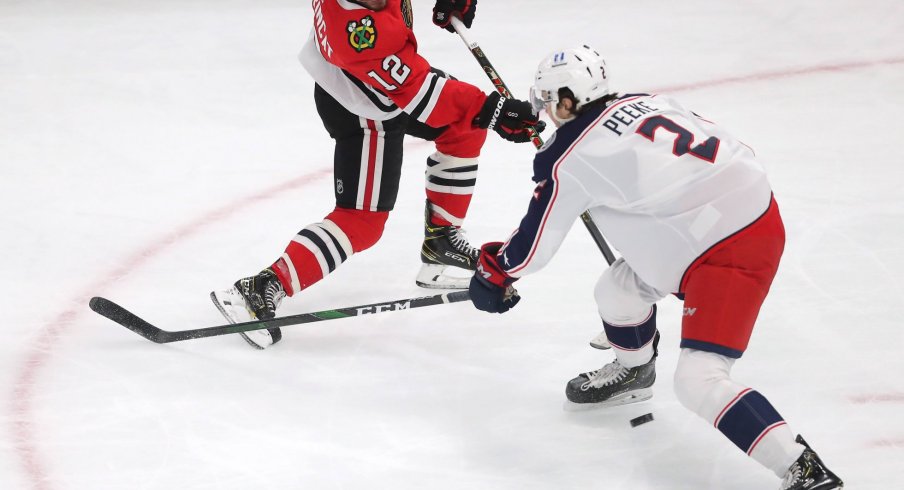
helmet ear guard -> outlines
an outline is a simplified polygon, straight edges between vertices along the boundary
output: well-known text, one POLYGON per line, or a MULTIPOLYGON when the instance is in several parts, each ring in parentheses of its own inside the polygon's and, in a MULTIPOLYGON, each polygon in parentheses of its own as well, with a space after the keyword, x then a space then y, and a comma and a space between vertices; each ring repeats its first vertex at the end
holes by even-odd
POLYGON ((571 48, 554 51, 541 61, 536 71, 534 85, 531 91, 531 101, 535 109, 539 106, 544 107, 551 103, 558 103, 558 93, 561 88, 568 88, 577 102, 575 110, 578 110, 586 104, 604 97, 609 94, 609 88, 605 62, 599 53, 589 46, 585 45, 578 48, 571 48))

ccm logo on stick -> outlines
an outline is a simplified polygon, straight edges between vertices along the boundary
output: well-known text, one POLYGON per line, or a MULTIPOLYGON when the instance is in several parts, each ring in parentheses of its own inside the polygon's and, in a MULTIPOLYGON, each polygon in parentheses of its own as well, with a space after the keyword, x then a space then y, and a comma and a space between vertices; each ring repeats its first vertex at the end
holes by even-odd
POLYGON ((410 303, 409 301, 398 303, 391 303, 366 307, 358 308, 357 309, 359 315, 376 313, 388 311, 393 311, 404 310, 409 309, 410 303))

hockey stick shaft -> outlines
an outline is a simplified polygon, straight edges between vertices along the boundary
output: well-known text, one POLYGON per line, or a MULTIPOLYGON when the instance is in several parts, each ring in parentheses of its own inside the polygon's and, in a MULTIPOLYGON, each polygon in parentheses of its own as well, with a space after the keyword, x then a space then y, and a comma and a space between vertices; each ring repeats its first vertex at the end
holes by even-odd
MULTIPOLYGON (((493 84, 496 90, 501 95, 508 98, 514 98, 511 92, 478 44, 469 39, 467 28, 458 17, 452 16, 451 21, 453 27, 493 84)), ((589 213, 586 211, 581 214, 581 219, 592 238, 609 265, 613 263, 615 258, 605 239, 589 213)), ((538 132, 529 127, 531 141, 537 149, 543 146, 543 141, 538 132)))
POLYGON ((224 335, 278 327, 372 314, 410 309, 470 300, 468 291, 456 291, 432 296, 403 299, 293 315, 262 321, 255 321, 197 329, 177 331, 167 331, 158 328, 117 304, 105 298, 95 297, 91 299, 89 305, 92 310, 155 343, 165 343, 224 335))

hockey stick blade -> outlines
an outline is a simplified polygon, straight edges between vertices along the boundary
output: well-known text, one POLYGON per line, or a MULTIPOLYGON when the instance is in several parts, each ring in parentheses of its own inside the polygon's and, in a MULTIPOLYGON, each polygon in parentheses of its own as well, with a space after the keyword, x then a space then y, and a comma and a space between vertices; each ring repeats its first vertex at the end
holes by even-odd
POLYGON ((411 298, 286 316, 264 321, 255 321, 197 329, 177 331, 166 331, 154 326, 121 306, 103 297, 95 297, 90 300, 89 307, 97 313, 121 325, 143 337, 158 344, 259 330, 371 314, 465 301, 469 300, 469 293, 465 290, 424 297, 411 298))
POLYGON ((155 327, 117 304, 105 298, 99 297, 93 297, 89 303, 89 307, 97 313, 111 320, 156 343, 163 343, 167 332, 155 327))

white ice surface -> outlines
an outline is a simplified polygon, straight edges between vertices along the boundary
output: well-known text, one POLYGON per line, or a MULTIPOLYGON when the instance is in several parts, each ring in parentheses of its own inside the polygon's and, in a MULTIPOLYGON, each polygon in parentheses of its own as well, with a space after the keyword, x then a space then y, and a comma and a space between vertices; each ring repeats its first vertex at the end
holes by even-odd
MULTIPOLYGON (((524 301, 506 316, 488 315, 461 304, 285 328, 285 341, 269 351, 255 352, 234 336, 157 346, 87 310, 91 295, 109 296, 166 329, 194 328, 222 323, 206 294, 271 263, 296 231, 330 211, 332 146, 313 108, 311 81, 294 59, 312 21, 309 2, 281 0, 69 0, 1 0, 0 5, 0 292, 3 316, 0 349, 0 488, 38 490, 161 489, 347 489, 370 488, 491 489, 772 489, 779 481, 676 402, 670 377, 678 352, 680 302, 665 300, 658 316, 663 339, 655 397, 644 404, 580 413, 563 412, 564 383, 575 374, 598 367, 611 357, 586 345, 599 330, 591 289, 605 264, 579 224, 547 269, 518 283, 524 301), (627 420, 651 411, 656 421, 632 430, 627 420)), ((526 95, 537 61, 555 46, 589 42, 605 53, 616 90, 672 92, 696 111, 735 130, 767 164, 789 235, 785 257, 745 357, 735 365, 735 378, 761 391, 853 489, 904 488, 899 465, 904 455, 904 331, 900 317, 904 278, 904 124, 904 4, 898 0, 702 1, 570 2, 482 0, 473 33, 517 95, 526 95)), ((432 146, 410 141, 398 204, 380 244, 284 305, 287 314, 421 295, 413 280, 419 265, 424 161, 432 146)), ((531 193, 530 146, 513 147, 490 134, 467 227, 473 243, 504 239, 516 225, 531 193)), ((491 86, 458 38, 429 24, 430 1, 415 0, 415 19, 421 50, 433 63, 489 91, 491 86)))

